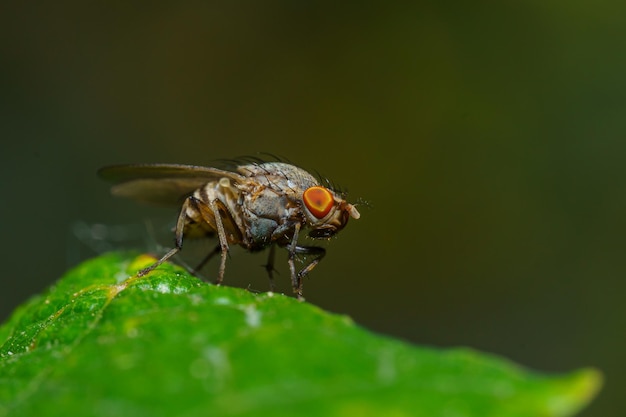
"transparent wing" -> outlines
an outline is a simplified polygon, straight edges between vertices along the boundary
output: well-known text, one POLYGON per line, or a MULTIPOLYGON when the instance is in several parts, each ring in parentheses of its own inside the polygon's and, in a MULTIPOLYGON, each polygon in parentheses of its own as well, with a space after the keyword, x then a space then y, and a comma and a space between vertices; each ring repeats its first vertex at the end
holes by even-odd
POLYGON ((245 177, 236 173, 215 168, 189 165, 169 164, 132 164, 128 165, 118 165, 103 167, 98 171, 98 175, 105 180, 114 183, 111 191, 114 195, 125 197, 144 202, 169 205, 180 204, 186 197, 205 184, 211 181, 226 177, 236 182, 240 181, 245 177))

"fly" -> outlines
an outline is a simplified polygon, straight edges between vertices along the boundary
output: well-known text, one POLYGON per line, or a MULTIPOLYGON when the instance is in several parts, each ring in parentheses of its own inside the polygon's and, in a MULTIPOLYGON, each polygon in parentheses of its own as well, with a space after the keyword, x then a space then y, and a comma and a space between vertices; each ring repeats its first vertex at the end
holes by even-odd
POLYGON ((355 206, 347 202, 340 193, 322 185, 315 177, 299 167, 283 162, 254 162, 236 166, 232 171, 209 167, 173 164, 138 164, 107 166, 97 172, 102 178, 113 183, 112 194, 150 203, 182 205, 175 227, 175 247, 153 264, 139 272, 139 276, 145 275, 182 250, 183 237, 192 238, 218 235, 219 244, 198 264, 197 271, 215 255, 219 253, 221 257, 216 284, 221 284, 224 276, 227 253, 231 245, 239 245, 252 252, 270 247, 266 268, 270 279, 270 289, 274 289, 273 279, 275 246, 284 247, 288 252, 288 262, 293 290, 298 298, 302 298, 303 279, 325 256, 325 249, 318 246, 303 246, 298 244, 298 239, 302 232, 315 239, 326 239, 333 236, 345 227, 350 217, 357 219, 361 216, 355 206), (297 272, 295 262, 296 255, 309 255, 312 260, 297 272))

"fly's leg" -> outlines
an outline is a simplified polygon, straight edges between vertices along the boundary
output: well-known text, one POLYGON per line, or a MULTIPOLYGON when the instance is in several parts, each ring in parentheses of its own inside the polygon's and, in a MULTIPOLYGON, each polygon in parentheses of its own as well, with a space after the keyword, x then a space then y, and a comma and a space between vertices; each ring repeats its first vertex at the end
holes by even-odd
POLYGON ((186 220, 186 216, 187 210, 190 206, 192 197, 190 197, 184 202, 178 217, 175 229, 175 247, 169 251, 162 257, 156 262, 146 268, 142 269, 137 273, 137 277, 141 277, 147 274, 156 268, 176 254, 182 250, 183 238, 183 233, 186 220))
POLYGON ((221 259, 218 277, 216 284, 219 285, 222 283, 225 270, 226 259, 228 252, 229 248, 221 217, 215 200, 211 200, 209 203, 210 207, 214 212, 216 224, 218 229, 218 236, 220 241, 221 249, 221 259))
POLYGON ((315 257, 308 265, 298 272, 298 276, 300 280, 306 276, 321 260, 325 256, 326 252, 324 248, 316 246, 296 246, 296 254, 310 255, 315 257))
MULTIPOLYGON (((294 284, 294 291, 297 295, 298 299, 303 300, 302 296, 303 290, 303 279, 321 260, 325 255, 326 251, 324 248, 315 246, 295 246, 295 254, 311 255, 315 258, 309 263, 301 270, 297 274, 297 280, 294 284)), ((292 280, 293 283, 293 277, 292 280)))
POLYGON ((295 256, 298 249, 297 243, 299 232, 301 226, 298 222, 295 226, 293 235, 292 240, 288 247, 289 256, 288 257, 288 263, 290 271, 291 278, 293 291, 296 295, 299 300, 304 300, 302 293, 302 283, 301 276, 296 273, 295 262, 295 256))
POLYGON ((275 245, 271 245, 269 251, 268 259, 266 264, 264 266, 268 274, 269 278, 270 287, 270 291, 274 292, 275 290, 275 285, 273 277, 273 272, 275 271, 274 267, 275 255, 275 245))
POLYGON ((192 274, 196 275, 196 273, 202 269, 213 257, 214 256, 221 251, 221 244, 217 244, 214 249, 207 254, 202 260, 191 272, 192 274))
MULTIPOLYGON (((225 270, 225 265, 229 247, 218 204, 222 207, 223 211, 228 215, 228 211, 222 202, 217 199, 211 199, 207 204, 192 196, 189 200, 193 206, 201 215, 206 222, 210 224, 214 224, 217 230, 218 237, 220 242, 219 247, 221 254, 221 259, 220 266, 216 283, 218 286, 222 283, 225 270)), ((217 247, 214 251, 217 252, 217 247)))
POLYGON ((289 255, 288 262, 290 270, 293 290, 299 300, 304 300, 303 295, 303 279, 321 260, 325 255, 326 251, 324 248, 315 246, 298 246, 297 242, 300 228, 300 224, 296 224, 292 241, 288 247, 289 255), (300 271, 296 274, 295 261, 295 254, 311 255, 315 258, 300 271))

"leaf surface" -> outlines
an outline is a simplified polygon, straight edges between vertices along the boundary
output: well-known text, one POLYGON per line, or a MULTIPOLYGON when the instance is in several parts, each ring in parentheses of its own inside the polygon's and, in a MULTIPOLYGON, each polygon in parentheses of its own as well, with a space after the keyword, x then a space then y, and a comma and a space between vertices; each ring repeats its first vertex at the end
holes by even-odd
POLYGON ((254 294, 241 289, 208 284, 167 263, 143 278, 132 275, 155 260, 151 257, 112 253, 86 262, 73 269, 47 291, 21 306, 0 329, 0 415, 93 416, 326 416, 405 416, 444 417, 572 416, 593 398, 601 384, 601 375, 595 369, 584 369, 561 375, 545 375, 528 370, 505 359, 463 348, 442 350, 415 346, 373 333, 354 324, 348 317, 328 313, 310 304, 279 294, 254 294))

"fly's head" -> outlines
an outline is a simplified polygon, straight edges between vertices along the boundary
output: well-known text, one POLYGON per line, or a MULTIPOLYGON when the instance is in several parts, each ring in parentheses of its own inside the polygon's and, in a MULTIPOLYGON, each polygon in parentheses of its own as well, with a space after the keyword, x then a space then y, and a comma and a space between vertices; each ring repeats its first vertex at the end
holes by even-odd
POLYGON ((336 193, 325 187, 317 185, 307 188, 302 194, 303 208, 307 225, 310 229, 309 236, 313 238, 330 238, 345 227, 350 217, 357 219, 361 216, 355 206, 349 203, 336 193))

